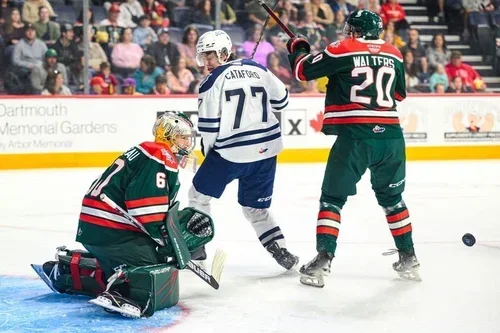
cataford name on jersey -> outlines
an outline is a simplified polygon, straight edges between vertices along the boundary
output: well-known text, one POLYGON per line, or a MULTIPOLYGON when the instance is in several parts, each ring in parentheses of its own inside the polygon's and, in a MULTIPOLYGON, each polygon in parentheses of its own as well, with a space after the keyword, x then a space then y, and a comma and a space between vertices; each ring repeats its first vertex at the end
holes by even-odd
POLYGON ((249 70, 245 70, 233 69, 235 70, 230 70, 225 74, 225 78, 228 79, 244 79, 251 78, 260 79, 260 77, 258 73, 254 71, 249 70))
POLYGON ((382 56, 366 55, 368 56, 356 56, 352 58, 355 67, 363 67, 370 66, 379 67, 381 66, 395 68, 394 59, 392 59, 382 56))

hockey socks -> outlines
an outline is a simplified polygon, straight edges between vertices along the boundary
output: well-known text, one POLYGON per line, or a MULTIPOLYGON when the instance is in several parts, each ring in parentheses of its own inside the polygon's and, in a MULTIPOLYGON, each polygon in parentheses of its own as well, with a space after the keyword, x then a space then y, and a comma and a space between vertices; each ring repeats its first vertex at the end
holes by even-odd
POLYGON ((413 251, 412 228, 409 217, 409 212, 403 201, 394 206, 384 208, 388 225, 395 242, 395 244, 398 250, 407 251, 413 251))
POLYGON ((318 215, 316 232, 317 248, 316 246, 318 252, 328 252, 334 254, 336 250, 337 244, 337 240, 339 232, 341 222, 340 209, 332 205, 329 205, 328 210, 324 208, 322 204, 322 208, 318 215))

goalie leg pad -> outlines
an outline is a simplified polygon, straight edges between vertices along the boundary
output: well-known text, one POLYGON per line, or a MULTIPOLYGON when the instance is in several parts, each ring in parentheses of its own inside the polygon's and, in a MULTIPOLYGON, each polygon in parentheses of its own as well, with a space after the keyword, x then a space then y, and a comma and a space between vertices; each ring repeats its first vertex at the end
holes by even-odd
POLYGON ((77 294, 91 296, 97 295, 105 290, 105 278, 101 268, 96 258, 88 252, 83 250, 66 250, 65 248, 61 251, 59 249, 56 255, 57 261, 49 261, 41 265, 32 265, 33 268, 42 279, 51 289, 57 292, 71 294, 77 294))
POLYGON ((103 296, 92 301, 93 304, 99 305, 110 310, 114 310, 121 313, 126 316, 136 317, 138 316, 130 313, 131 308, 120 311, 115 308, 110 308, 102 297, 109 298, 105 293, 112 293, 119 289, 120 293, 118 295, 124 300, 130 300, 129 302, 123 301, 117 303, 122 304, 137 305, 140 309, 141 316, 150 317, 157 311, 174 306, 179 302, 179 272, 173 265, 167 264, 154 265, 130 268, 123 268, 119 275, 120 277, 110 286, 109 290, 99 296, 103 296))

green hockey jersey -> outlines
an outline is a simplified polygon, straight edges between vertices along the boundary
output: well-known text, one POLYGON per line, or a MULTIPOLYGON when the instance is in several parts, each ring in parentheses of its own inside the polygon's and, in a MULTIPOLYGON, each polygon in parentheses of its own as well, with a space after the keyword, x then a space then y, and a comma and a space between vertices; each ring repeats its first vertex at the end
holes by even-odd
POLYGON ((392 45, 382 40, 366 40, 362 38, 348 38, 342 41, 330 44, 324 51, 314 56, 301 49, 288 56, 295 78, 300 81, 308 81, 327 76, 329 80, 327 86, 322 132, 326 134, 341 135, 357 139, 367 138, 382 139, 403 137, 396 108, 396 101, 402 101, 406 96, 405 76, 402 56, 399 50, 392 45))
POLYGON ((152 142, 144 142, 133 147, 118 157, 90 187, 83 199, 76 240, 82 244, 95 245, 107 245, 123 243, 132 238, 143 237, 149 238, 131 223, 120 215, 113 209, 99 199, 100 194, 104 193, 118 205, 142 223, 151 235, 156 238, 161 238, 160 227, 164 222, 169 207, 176 197, 180 184, 178 180, 178 167, 176 157, 166 145, 152 142))

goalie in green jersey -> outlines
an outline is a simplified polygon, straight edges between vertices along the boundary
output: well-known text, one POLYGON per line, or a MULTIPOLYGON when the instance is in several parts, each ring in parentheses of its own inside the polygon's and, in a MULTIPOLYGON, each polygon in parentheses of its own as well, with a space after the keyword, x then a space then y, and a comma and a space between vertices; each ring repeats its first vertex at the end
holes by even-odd
POLYGON ((131 148, 118 157, 89 188, 83 199, 76 238, 88 251, 68 250, 64 247, 57 248, 56 261, 49 261, 42 265, 31 265, 52 290, 59 293, 80 294, 97 297, 90 302, 113 312, 132 317, 151 316, 155 311, 176 305, 179 298, 179 280, 178 269, 182 269, 192 253, 213 239, 214 233, 213 222, 210 216, 189 207, 178 212, 176 198, 180 185, 178 178, 179 166, 194 151, 196 134, 193 123, 183 113, 167 111, 156 120, 153 128, 154 142, 143 142, 131 148), (148 233, 143 231, 101 199, 105 197, 110 200, 142 225, 148 233), (181 254, 174 247, 188 252, 181 254))
POLYGON ((356 195, 356 185, 368 168, 371 173, 371 181, 378 203, 383 209, 399 255, 399 260, 392 265, 402 278, 419 280, 418 272, 419 264, 415 255, 412 237, 412 230, 408 210, 402 197, 405 186, 405 143, 396 108, 396 101, 402 101, 406 96, 405 76, 402 55, 395 47, 379 38, 383 26, 381 18, 375 13, 365 10, 356 10, 348 17, 344 30, 345 40, 330 44, 324 51, 316 55, 311 55, 309 43, 302 36, 291 38, 287 44, 292 71, 298 81, 309 81, 326 76, 329 80, 326 93, 324 118, 322 132, 328 135, 336 135, 337 139, 330 152, 323 180, 316 234, 318 256, 300 269, 302 283, 318 287, 324 287, 323 276, 330 271, 331 262, 335 254, 341 219, 341 210, 350 195, 356 195))

